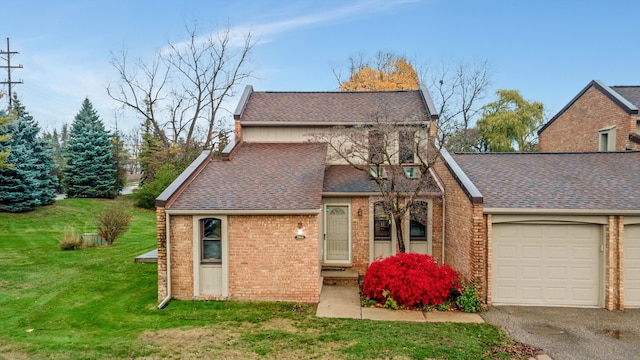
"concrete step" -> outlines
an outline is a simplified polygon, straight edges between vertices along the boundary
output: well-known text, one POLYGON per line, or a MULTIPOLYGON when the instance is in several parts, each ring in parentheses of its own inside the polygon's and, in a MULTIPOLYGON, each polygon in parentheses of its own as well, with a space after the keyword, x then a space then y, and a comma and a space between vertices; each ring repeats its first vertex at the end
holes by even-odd
POLYGON ((358 272, 354 269, 350 268, 325 268, 321 271, 321 275, 323 279, 323 284, 328 285, 358 285, 359 276, 358 272))

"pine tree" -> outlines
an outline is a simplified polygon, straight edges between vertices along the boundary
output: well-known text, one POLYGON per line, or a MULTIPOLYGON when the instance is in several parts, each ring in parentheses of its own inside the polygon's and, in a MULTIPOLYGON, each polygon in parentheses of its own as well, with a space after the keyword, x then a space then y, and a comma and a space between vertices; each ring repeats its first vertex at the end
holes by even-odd
POLYGON ((63 184, 67 197, 114 198, 118 193, 115 177, 116 171, 112 160, 111 145, 111 136, 105 129, 104 125, 97 114, 88 98, 83 101, 81 109, 75 118, 70 131, 67 146, 67 164, 65 168, 63 184))
POLYGON ((0 170, 0 211, 21 212, 33 210, 38 206, 53 204, 55 197, 55 189, 58 183, 53 173, 54 162, 46 142, 38 136, 40 129, 35 121, 18 99, 14 98, 12 110, 16 116, 11 125, 1 130, 3 133, 12 133, 11 139, 2 145, 11 148, 7 162, 13 164, 12 168, 0 170))

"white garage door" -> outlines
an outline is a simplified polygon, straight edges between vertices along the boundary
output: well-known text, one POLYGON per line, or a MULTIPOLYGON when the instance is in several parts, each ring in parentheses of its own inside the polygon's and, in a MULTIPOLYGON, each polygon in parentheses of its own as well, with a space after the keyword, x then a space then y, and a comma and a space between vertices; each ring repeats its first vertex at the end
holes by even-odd
POLYGON ((582 306, 600 306, 601 283, 600 258, 601 231, 599 225, 498 224, 494 224, 492 240, 492 300, 494 305, 582 306))
POLYGON ((625 291, 624 296, 625 307, 636 308, 640 307, 640 225, 627 225, 624 229, 624 242, 625 246, 624 253, 624 287, 625 291))

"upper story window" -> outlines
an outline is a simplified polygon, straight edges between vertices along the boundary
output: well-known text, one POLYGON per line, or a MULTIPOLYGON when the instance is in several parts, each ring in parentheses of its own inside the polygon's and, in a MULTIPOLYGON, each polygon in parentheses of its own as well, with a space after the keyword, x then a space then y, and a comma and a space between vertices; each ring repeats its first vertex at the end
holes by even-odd
POLYGON ((391 240, 391 221, 389 213, 386 208, 383 202, 376 202, 374 205, 374 240, 391 240))
POLYGON ((616 151, 616 126, 612 125, 599 130, 598 145, 598 151, 603 152, 612 151, 616 151))
POLYGON ((385 146, 385 136, 383 132, 377 131, 368 131, 368 144, 369 158, 369 162, 375 164, 380 164, 384 162, 385 146))
POLYGON ((399 131, 399 157, 400 163, 414 163, 415 157, 415 131, 399 131))
POLYGON ((200 231, 202 248, 201 249, 201 259, 203 263, 220 263, 222 258, 221 239, 221 220, 216 218, 206 218, 200 220, 200 231))

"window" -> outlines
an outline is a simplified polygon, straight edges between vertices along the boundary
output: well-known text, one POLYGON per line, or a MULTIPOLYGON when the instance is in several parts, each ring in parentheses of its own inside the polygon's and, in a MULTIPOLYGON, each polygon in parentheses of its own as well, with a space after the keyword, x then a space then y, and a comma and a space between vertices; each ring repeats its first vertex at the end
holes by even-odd
POLYGON ((415 131, 405 131, 399 131, 399 157, 400 163, 413 163, 415 154, 415 131))
POLYGON ((381 201, 374 204, 374 240, 391 240, 391 222, 389 212, 381 201))
POLYGON ((614 125, 603 128, 599 130, 598 151, 602 152, 611 151, 615 151, 616 147, 616 142, 615 144, 616 136, 616 126, 614 125))
POLYGON ((202 262, 213 263, 220 263, 222 258, 221 243, 221 220, 214 218, 206 218, 201 220, 200 221, 200 230, 202 246, 202 262))
POLYGON ((427 240, 427 233, 428 211, 428 203, 424 202, 417 202, 411 207, 410 220, 410 241, 422 241, 427 240))
POLYGON ((379 164, 383 163, 384 159, 385 145, 384 138, 384 134, 381 132, 373 130, 368 132, 369 158, 369 162, 373 164, 379 164))

